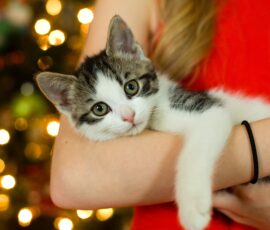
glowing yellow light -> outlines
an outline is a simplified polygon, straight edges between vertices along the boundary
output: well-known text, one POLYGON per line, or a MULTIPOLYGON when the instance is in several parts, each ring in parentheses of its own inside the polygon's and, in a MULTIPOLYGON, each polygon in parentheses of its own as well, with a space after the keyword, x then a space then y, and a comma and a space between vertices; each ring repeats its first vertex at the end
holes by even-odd
POLYGON ((77 216, 82 219, 86 219, 91 217, 93 213, 93 211, 91 210, 77 210, 76 213, 77 211, 77 216))
POLYGON ((78 12, 77 17, 80 23, 85 24, 91 23, 94 17, 93 11, 87 8, 84 8, 82 9, 78 12))
POLYGON ((9 175, 6 175, 2 177, 1 180, 1 184, 2 188, 9 190, 10 189, 14 188, 14 187, 16 183, 15 178, 13 176, 9 175))
POLYGON ((18 118, 15 120, 15 124, 14 125, 16 130, 21 131, 23 131, 27 129, 28 127, 28 123, 26 119, 24 118, 18 118))
POLYGON ((66 218, 64 218, 60 217, 56 219, 54 223, 55 227, 60 230, 69 230, 73 229, 73 223, 70 219, 66 218))
POLYGON ((0 161, 0 173, 2 173, 4 171, 5 167, 5 163, 1 158, 0 161))
POLYGON ((105 221, 112 217, 114 212, 115 211, 111 208, 106 208, 108 209, 101 209, 97 210, 96 215, 97 219, 100 221, 105 221))
POLYGON ((0 145, 4 145, 8 143, 10 139, 10 135, 8 131, 4 129, 0 129, 0 145))
POLYGON ((47 127, 47 131, 49 135, 53 136, 53 137, 58 135, 60 125, 58 121, 52 121, 48 123, 47 127))
POLYGON ((0 211, 5 211, 9 208, 10 200, 9 196, 4 194, 0 194, 0 211))
POLYGON ((48 39, 48 35, 42 35, 44 36, 40 36, 37 40, 37 42, 41 50, 45 51, 49 49, 50 47, 50 45, 48 39))
POLYGON ((54 224, 55 229, 59 229, 59 223, 62 218, 63 217, 57 217, 54 221, 53 226, 54 224))
POLYGON ((61 12, 62 8, 62 5, 60 0, 48 0, 46 4, 46 10, 48 13, 49 14, 53 16, 57 15, 61 12))
POLYGON ((41 44, 40 47, 41 50, 45 51, 49 49, 50 48, 49 44, 41 44))
POLYGON ((57 46, 63 44, 65 40, 65 34, 60 30, 53 30, 55 31, 51 31, 51 33, 49 35, 48 39, 50 44, 54 46, 57 46))
POLYGON ((41 158, 42 154, 42 149, 40 145, 32 142, 31 142, 27 144, 25 149, 24 152, 27 158, 28 157, 29 159, 36 160, 38 159, 41 158))
POLYGON ((26 208, 24 208, 20 210, 18 214, 18 221, 20 225, 24 227, 29 226, 32 220, 33 216, 33 215, 30 209, 26 208))
POLYGON ((48 20, 44 19, 40 19, 38 20, 37 20, 34 27, 37 34, 44 35, 48 33, 50 31, 51 27, 50 22, 48 20))
POLYGON ((87 33, 88 35, 89 25, 90 24, 81 24, 80 29, 82 33, 86 35, 87 33))

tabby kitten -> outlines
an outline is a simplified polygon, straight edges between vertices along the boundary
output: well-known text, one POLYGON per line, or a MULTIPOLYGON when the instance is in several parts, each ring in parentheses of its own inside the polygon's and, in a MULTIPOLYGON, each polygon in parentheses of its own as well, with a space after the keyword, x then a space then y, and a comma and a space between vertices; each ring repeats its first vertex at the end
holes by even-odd
POLYGON ((39 73, 35 78, 40 89, 62 114, 66 115, 76 130, 93 140, 102 141, 124 136, 130 136, 138 134, 147 128, 155 130, 175 133, 185 137, 185 143, 177 162, 175 188, 175 198, 179 208, 179 218, 183 226, 189 230, 200 230, 206 227, 211 217, 212 195, 212 178, 215 164, 220 155, 234 124, 238 124, 244 119, 251 121, 268 117, 270 113, 270 107, 261 100, 225 93, 221 90, 212 90, 208 92, 191 92, 184 89, 176 83, 171 81, 164 75, 156 73, 152 61, 145 56, 141 47, 135 40, 130 29, 119 16, 114 16, 110 23, 106 48, 97 55, 86 58, 74 75, 70 75, 48 72, 39 73))

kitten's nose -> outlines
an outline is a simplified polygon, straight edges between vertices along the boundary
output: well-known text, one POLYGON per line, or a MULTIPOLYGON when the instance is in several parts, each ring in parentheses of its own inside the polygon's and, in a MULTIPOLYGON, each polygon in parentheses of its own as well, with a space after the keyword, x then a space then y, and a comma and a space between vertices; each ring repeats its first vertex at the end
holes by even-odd
POLYGON ((129 113, 122 116, 122 120, 128 122, 132 124, 134 124, 135 112, 133 111, 129 113))

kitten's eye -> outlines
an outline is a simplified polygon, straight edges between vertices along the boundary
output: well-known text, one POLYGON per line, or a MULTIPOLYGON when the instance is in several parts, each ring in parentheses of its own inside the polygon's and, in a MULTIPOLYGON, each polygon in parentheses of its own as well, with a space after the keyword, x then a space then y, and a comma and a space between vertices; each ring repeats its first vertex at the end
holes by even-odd
POLYGON ((99 116, 103 116, 107 114, 110 110, 110 108, 106 103, 102 102, 99 102, 95 104, 92 108, 93 109, 91 109, 94 114, 94 115, 99 116))
POLYGON ((128 81, 124 86, 124 89, 125 93, 129 96, 133 96, 138 93, 139 89, 139 83, 135 80, 130 80, 132 81, 128 81))

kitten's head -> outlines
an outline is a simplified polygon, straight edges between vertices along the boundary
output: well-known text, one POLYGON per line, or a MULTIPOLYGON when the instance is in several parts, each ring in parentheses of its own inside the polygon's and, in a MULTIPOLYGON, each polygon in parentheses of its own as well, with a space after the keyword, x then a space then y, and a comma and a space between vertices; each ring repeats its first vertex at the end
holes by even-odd
POLYGON ((46 96, 56 107, 59 111, 69 117, 71 122, 84 134, 91 139, 100 140, 106 140, 121 136, 134 135, 145 129, 155 105, 155 96, 158 91, 158 80, 152 64, 150 60, 146 58, 140 46, 135 40, 131 31, 123 20, 118 16, 114 16, 111 20, 109 30, 106 49, 94 56, 86 58, 74 75, 67 75, 49 72, 42 72, 36 76, 36 80, 39 87, 46 96))

